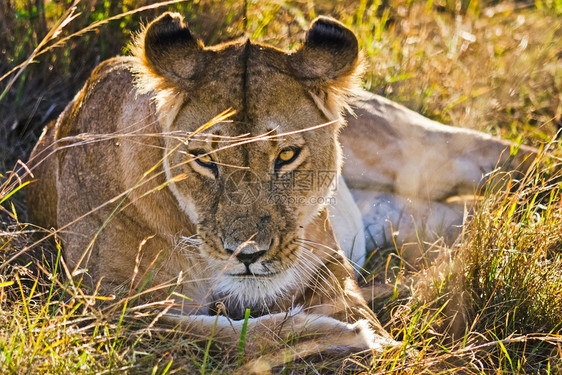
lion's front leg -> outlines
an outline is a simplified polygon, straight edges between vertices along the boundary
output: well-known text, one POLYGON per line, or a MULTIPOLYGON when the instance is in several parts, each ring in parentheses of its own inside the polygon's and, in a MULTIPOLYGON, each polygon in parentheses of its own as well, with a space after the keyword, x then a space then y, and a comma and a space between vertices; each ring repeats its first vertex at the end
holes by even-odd
POLYGON ((193 315, 179 315, 167 314, 160 318, 162 322, 176 326, 191 336, 210 339, 229 350, 237 350, 241 339, 244 326, 246 325, 245 352, 249 356, 290 347, 293 352, 301 357, 315 353, 328 352, 334 352, 343 354, 371 350, 380 353, 387 347, 396 344, 393 340, 376 334, 371 328, 368 321, 363 319, 353 323, 344 322, 330 317, 308 313, 301 308, 296 308, 284 313, 276 313, 246 320, 232 320, 225 316, 193 315))
POLYGON ((342 355, 372 349, 376 353, 381 353, 386 349, 398 345, 382 327, 376 317, 366 305, 355 280, 355 274, 338 246, 331 228, 328 211, 324 209, 313 222, 306 227, 302 238, 301 261, 306 262, 307 274, 313 274, 305 287, 296 289, 285 302, 300 307, 248 319, 234 320, 222 315, 176 315, 168 314, 163 317, 165 322, 179 326, 190 335, 203 338, 214 337, 213 341, 233 350, 237 349, 246 323, 245 352, 250 355, 267 352, 273 349, 287 349, 296 355, 290 360, 316 353, 338 353, 342 355))

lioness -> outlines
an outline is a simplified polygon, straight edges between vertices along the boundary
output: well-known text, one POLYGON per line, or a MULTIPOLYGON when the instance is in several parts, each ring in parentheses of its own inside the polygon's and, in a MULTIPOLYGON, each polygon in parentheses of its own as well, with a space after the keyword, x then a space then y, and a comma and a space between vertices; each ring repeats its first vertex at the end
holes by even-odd
POLYGON ((47 127, 32 154, 30 165, 37 180, 26 193, 31 221, 47 228, 56 227, 63 241, 65 258, 76 274, 94 286, 100 280, 105 291, 139 285, 148 279, 152 285, 177 284, 177 306, 167 318, 183 324, 194 334, 208 336, 212 330, 225 341, 237 345, 246 308, 251 314, 247 334, 275 340, 313 333, 318 349, 379 349, 395 344, 361 298, 353 271, 339 247, 332 230, 326 203, 332 196, 344 203, 352 197, 339 176, 342 160, 338 134, 343 124, 341 113, 349 93, 357 86, 359 69, 358 42, 353 32, 332 18, 320 17, 311 24, 302 47, 290 54, 266 45, 245 41, 206 47, 193 36, 178 14, 166 13, 148 25, 136 43, 134 56, 110 59, 97 67, 86 84, 53 125, 47 127), (297 178, 310 178, 310 184, 300 188, 297 178))
MULTIPOLYGON (((354 33, 333 19, 320 17, 311 24, 303 45, 293 54, 247 41, 206 47, 193 36, 179 15, 167 13, 150 24, 137 40, 133 57, 119 57, 102 63, 55 123, 47 127, 32 154, 30 164, 37 181, 29 185, 27 195, 30 218, 39 226, 56 228, 64 243, 65 260, 91 285, 101 281, 105 291, 138 286, 147 279, 153 286, 175 284, 177 300, 175 315, 168 314, 165 319, 183 324, 194 334, 206 336, 213 330, 227 343, 237 344, 246 308, 250 310, 249 334, 262 337, 255 343, 314 333, 315 345, 305 343, 310 349, 379 349, 396 344, 381 327, 359 292, 353 271, 340 248, 360 263, 366 251, 394 238, 398 243, 420 239, 419 229, 425 229, 426 238, 446 234, 454 224, 462 224, 464 206, 448 201, 455 195, 472 194, 484 175, 499 166, 527 168, 529 151, 512 156, 509 143, 472 131, 445 127, 378 96, 365 93, 349 101, 348 95, 357 88, 359 71, 358 45, 354 33), (345 128, 341 115, 348 103, 355 108, 345 128), (340 139, 346 161, 341 179, 342 157, 340 139)), ((155 287, 154 299, 166 293, 155 287)))

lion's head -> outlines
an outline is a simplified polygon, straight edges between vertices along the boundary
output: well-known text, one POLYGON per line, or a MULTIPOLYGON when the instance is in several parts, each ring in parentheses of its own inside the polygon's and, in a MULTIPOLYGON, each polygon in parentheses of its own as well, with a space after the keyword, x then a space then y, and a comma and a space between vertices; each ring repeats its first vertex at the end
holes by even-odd
POLYGON ((154 92, 163 132, 177 135, 197 133, 186 141, 178 137, 166 137, 164 166, 168 180, 177 180, 170 188, 184 211, 196 225, 202 254, 209 264, 210 272, 220 277, 217 294, 234 295, 245 300, 270 298, 302 279, 303 270, 293 270, 304 244, 299 242, 305 228, 325 205, 335 188, 341 164, 341 154, 337 134, 343 122, 340 115, 346 98, 356 84, 359 64, 357 39, 352 31, 333 19, 322 17, 314 21, 307 33, 304 44, 293 53, 286 53, 272 47, 247 41, 207 47, 194 37, 179 15, 167 13, 150 24, 136 42, 135 55, 139 58, 137 86, 142 92, 154 92), (233 110, 234 115, 199 132, 199 128, 227 109, 233 110))
POLYGON ((166 255, 165 267, 157 267, 152 283, 162 283, 186 274, 187 293, 203 302, 224 301, 233 316, 248 306, 255 314, 306 285, 324 261, 310 239, 321 243, 315 245, 338 247, 332 239, 319 238, 330 231, 325 209, 337 187, 342 160, 338 134, 342 124, 341 112, 347 97, 355 87, 359 68, 358 45, 356 35, 337 21, 322 16, 313 22, 302 46, 292 53, 248 41, 206 47, 193 36, 178 14, 165 13, 142 31, 134 47, 134 58, 117 58, 100 65, 75 100, 40 140, 33 154, 39 154, 57 140, 76 134, 104 134, 105 142, 93 142, 71 148, 40 166, 37 173, 42 184, 31 188, 28 195, 32 207, 48 204, 47 209, 30 212, 37 222, 64 228, 65 254, 73 268, 84 267, 91 279, 119 285, 128 283, 138 260, 140 272, 151 272, 156 258, 166 255), (128 190, 131 203, 117 213, 103 207, 128 190), (175 250, 177 233, 196 242, 191 252, 175 250), (155 177, 137 187, 137 182, 156 170, 155 177), (217 120, 217 116, 227 110, 234 114, 217 120), (210 290, 211 296, 201 295, 198 290, 210 290), (196 279, 201 281, 197 289, 191 288, 196 279), (124 135, 117 141, 111 141, 116 134, 124 135), (111 217, 111 225, 99 226, 111 217), (45 198, 44 190, 55 193, 45 198), (133 255, 142 250, 143 256, 133 255))

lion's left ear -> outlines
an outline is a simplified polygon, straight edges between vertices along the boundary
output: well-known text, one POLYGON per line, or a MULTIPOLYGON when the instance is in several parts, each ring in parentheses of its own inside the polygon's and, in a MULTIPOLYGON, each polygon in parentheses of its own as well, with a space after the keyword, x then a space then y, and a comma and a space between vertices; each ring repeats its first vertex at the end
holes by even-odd
POLYGON ((358 55, 359 51, 357 38, 351 30, 336 20, 328 17, 317 17, 312 23, 306 34, 306 37, 303 45, 297 52, 291 55, 292 65, 298 75, 303 79, 313 81, 327 81, 336 80, 354 73, 358 65, 359 57, 358 55))
POLYGON ((188 89, 193 85, 193 81, 204 65, 205 49, 201 41, 194 37, 188 27, 184 22, 182 16, 176 13, 166 12, 148 25, 139 35, 132 48, 133 54, 139 59, 140 63, 135 69, 139 74, 138 79, 140 91, 161 90, 174 86, 184 89, 188 89))
POLYGON ((316 95, 318 100, 322 102, 326 109, 334 115, 339 112, 345 103, 345 99, 348 94, 359 86, 359 77, 361 73, 358 42, 354 32, 336 20, 328 17, 317 17, 312 23, 306 34, 304 43, 294 54, 290 55, 290 62, 295 75, 316 95))
POLYGON ((157 73, 167 77, 172 81, 190 79, 195 69, 196 61, 195 56, 201 53, 202 47, 200 43, 192 34, 187 25, 183 22, 183 18, 179 14, 166 12, 148 25, 146 30, 144 40, 144 53, 146 61, 157 73))

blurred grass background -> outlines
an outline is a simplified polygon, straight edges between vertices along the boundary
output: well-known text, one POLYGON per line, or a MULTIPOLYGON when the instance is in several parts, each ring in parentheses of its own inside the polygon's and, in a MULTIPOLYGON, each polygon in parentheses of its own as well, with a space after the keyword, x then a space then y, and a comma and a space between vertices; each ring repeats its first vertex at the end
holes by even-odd
MULTIPOLYGON (((556 138, 562 122, 562 1, 421 0, 306 0, 294 1, 210 0, 188 1, 124 16, 109 22, 108 18, 152 4, 146 1, 76 1, 76 17, 43 47, 56 46, 33 59, 9 88, 17 66, 25 61, 70 7, 73 1, 0 0, 0 185, 19 159, 25 161, 44 126, 61 112, 100 61, 127 52, 127 45, 141 24, 169 9, 183 14, 194 32, 208 45, 244 36, 290 50, 297 46, 311 20, 320 15, 332 15, 357 32, 367 65, 365 88, 399 102, 431 118, 455 126, 473 128, 537 147, 556 138), (55 46, 57 42, 76 33, 75 37, 55 46), (80 32, 99 22, 90 32, 80 32)), ((364 371, 402 373, 562 373, 562 208, 558 183, 543 176, 553 161, 541 161, 519 188, 497 195, 487 195, 477 215, 465 229, 461 246, 443 251, 450 259, 422 271, 412 279, 417 282, 405 300, 396 294, 375 307, 395 337, 419 351, 413 363, 405 363, 403 354, 365 366, 364 371)), ((54 268, 60 247, 47 252, 44 271, 31 267, 32 256, 23 257, 0 273, 0 372, 15 373, 181 372, 194 373, 236 371, 236 364, 226 356, 208 356, 204 346, 156 329, 145 329, 154 313, 128 309, 124 301, 100 308, 54 268), (143 318, 147 324, 134 323, 143 318)), ((33 243, 27 226, 17 219, 26 215, 22 198, 18 193, 4 203, 5 211, 0 213, 0 263, 33 243)), ((286 373, 310 373, 307 363, 284 368, 286 373)), ((322 363, 311 368, 330 373, 322 363)), ((0 189, 0 201, 11 191, 0 189)))
MULTIPOLYGON (((562 2, 558 0, 512 1, 502 2, 487 0, 301 0, 295 1, 201 0, 183 2, 126 16, 102 25, 94 30, 80 35, 34 59, 0 102, 0 170, 7 170, 20 158, 25 159, 44 125, 56 117, 85 81, 94 67, 107 58, 127 52, 127 45, 140 26, 165 10, 177 11, 183 14, 193 30, 205 43, 212 44, 243 36, 289 49, 296 45, 312 19, 319 15, 332 15, 348 25, 357 33, 368 64, 364 88, 395 100, 433 119, 455 126, 469 127, 532 144, 550 139, 562 125, 562 2)), ((57 21, 71 5, 71 1, 19 0, 0 0, 0 77, 25 60, 57 21)), ((108 1, 90 0, 77 3, 77 15, 49 45, 94 23, 151 3, 147 1, 127 0, 108 1)), ((0 93, 6 87, 9 77, 0 81, 0 93)))

